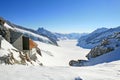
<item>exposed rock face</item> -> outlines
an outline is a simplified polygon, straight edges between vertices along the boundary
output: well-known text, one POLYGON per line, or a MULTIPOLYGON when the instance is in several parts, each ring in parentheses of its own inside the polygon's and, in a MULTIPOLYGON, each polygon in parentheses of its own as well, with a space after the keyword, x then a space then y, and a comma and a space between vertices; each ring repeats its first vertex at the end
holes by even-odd
POLYGON ((89 59, 92 58, 94 58, 107 53, 113 51, 115 49, 112 47, 107 47, 101 46, 103 47, 100 46, 98 46, 92 49, 91 50, 86 57, 89 59))
POLYGON ((1 34, 3 38, 4 37, 9 43, 10 41, 10 33, 9 29, 8 29, 2 25, 0 23, 0 36, 1 34))
POLYGON ((0 25, 4 25, 5 21, 1 16, 0 19, 0 25))

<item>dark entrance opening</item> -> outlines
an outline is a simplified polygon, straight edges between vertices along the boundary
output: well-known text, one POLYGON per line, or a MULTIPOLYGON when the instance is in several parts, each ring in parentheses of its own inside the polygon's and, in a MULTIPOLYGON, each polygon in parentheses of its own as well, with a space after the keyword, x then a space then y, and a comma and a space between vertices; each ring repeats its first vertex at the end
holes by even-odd
POLYGON ((29 50, 29 38, 24 36, 22 37, 23 41, 23 50, 29 50))

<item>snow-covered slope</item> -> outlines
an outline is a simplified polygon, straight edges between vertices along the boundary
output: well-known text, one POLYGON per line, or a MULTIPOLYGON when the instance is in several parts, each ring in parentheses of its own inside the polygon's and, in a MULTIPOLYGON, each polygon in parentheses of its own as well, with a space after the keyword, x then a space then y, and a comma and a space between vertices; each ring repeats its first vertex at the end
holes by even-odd
POLYGON ((89 66, 103 63, 107 63, 115 61, 120 60, 120 48, 119 48, 115 49, 115 50, 110 52, 106 54, 104 54, 95 58, 91 58, 87 63, 84 64, 87 66, 89 66))
POLYGON ((100 42, 101 44, 101 41, 107 37, 108 37, 113 34, 113 33, 118 32, 120 31, 120 27, 116 27, 118 28, 112 28, 108 29, 104 28, 98 29, 86 36, 81 37, 78 41, 78 44, 76 45, 86 48, 92 48, 99 44, 100 42))
POLYGON ((74 39, 78 39, 83 36, 87 35, 87 33, 73 33, 65 34, 59 33, 55 33, 56 37, 60 40, 63 40, 72 39, 70 40, 74 39))
POLYGON ((91 50, 88 54, 87 57, 89 60, 89 65, 99 64, 102 63, 106 62, 110 62, 118 60, 120 60, 120 32, 116 33, 114 33, 114 34, 108 37, 104 40, 103 40, 101 44, 92 49, 91 50))
POLYGON ((40 61, 44 64, 42 65, 51 66, 69 66, 69 61, 72 59, 82 59, 86 60, 88 59, 84 56, 91 50, 87 49, 84 49, 76 46, 77 41, 75 40, 66 40, 62 41, 58 41, 59 47, 52 45, 47 44, 36 41, 36 44, 37 42, 39 49, 40 47, 42 54, 42 58, 41 56, 40 61))
POLYGON ((120 78, 120 68, 119 70, 120 65, 120 61, 115 61, 115 62, 100 64, 100 65, 85 67, 46 67, 42 66, 44 67, 36 66, 22 66, 18 65, 10 66, 12 65, 7 66, 1 65, 0 68, 0 79, 3 80, 80 80, 80 77, 83 80, 119 80, 120 78))
MULTIPOLYGON (((15 48, 8 42, 2 37, 1 36, 0 34, 1 43, 0 56, 0 57, 7 56, 12 53, 13 53, 14 58, 19 61, 20 61, 19 52, 17 52, 15 51, 19 51, 15 48)), ((4 65, 4 62, 3 63, 4 65)))

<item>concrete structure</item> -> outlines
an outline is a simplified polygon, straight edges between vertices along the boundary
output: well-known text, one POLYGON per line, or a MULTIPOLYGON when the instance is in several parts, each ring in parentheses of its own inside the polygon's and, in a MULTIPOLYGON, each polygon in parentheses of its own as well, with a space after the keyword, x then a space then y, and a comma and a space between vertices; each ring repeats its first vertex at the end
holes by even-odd
POLYGON ((28 52, 34 48, 38 47, 37 46, 37 44, 28 37, 24 36, 22 33, 16 32, 12 32, 14 33, 13 35, 11 31, 11 42, 15 48, 16 48, 21 51, 26 52, 28 52))

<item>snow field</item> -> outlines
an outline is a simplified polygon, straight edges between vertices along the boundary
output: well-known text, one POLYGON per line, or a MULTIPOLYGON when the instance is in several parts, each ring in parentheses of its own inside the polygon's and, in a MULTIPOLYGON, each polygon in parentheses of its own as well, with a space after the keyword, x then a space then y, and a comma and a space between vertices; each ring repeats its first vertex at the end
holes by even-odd
POLYGON ((76 46, 77 41, 75 40, 67 40, 63 41, 59 41, 59 43, 58 41, 59 47, 43 43, 42 43, 38 41, 35 42, 37 43, 39 48, 41 49, 42 53, 43 56, 40 58, 40 61, 44 64, 42 65, 49 66, 69 66, 69 61, 72 60, 84 59, 86 60, 88 59, 84 56, 91 50, 87 49, 84 49, 76 46))

